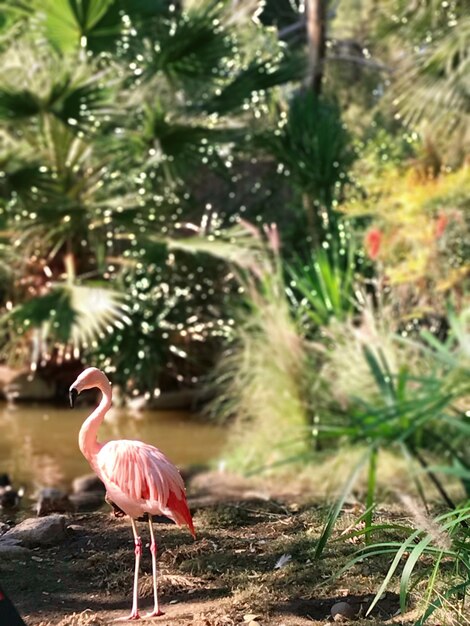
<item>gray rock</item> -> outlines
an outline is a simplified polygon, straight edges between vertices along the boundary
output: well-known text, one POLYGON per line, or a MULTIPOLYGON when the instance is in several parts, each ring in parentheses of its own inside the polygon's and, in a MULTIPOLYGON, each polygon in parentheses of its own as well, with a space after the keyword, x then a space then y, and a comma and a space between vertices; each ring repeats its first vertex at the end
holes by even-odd
POLYGON ((77 512, 87 512, 94 511, 100 508, 104 503, 104 493, 94 491, 96 492, 87 492, 72 494, 69 497, 70 502, 71 500, 73 506, 73 510, 77 512))
POLYGON ((0 536, 4 535, 10 528, 10 527, 8 524, 0 522, 0 536))
POLYGON ((8 558, 15 557, 20 557, 29 556, 31 553, 31 551, 24 547, 11 543, 2 541, 0 544, 0 559, 4 557, 8 558))
POLYGON ((105 486, 98 476, 94 474, 88 474, 77 478, 73 481, 72 486, 73 491, 75 494, 87 492, 99 492, 103 494, 106 492, 105 486))
POLYGON ((42 518, 30 518, 25 520, 10 530, 3 536, 2 540, 11 538, 20 540, 23 545, 28 546, 45 546, 54 545, 61 542, 66 537, 65 524, 66 516, 56 514, 42 518))
POLYGON ((21 543, 21 541, 12 537, 8 537, 4 536, 0 539, 0 545, 20 545, 21 543))
POLYGON ((68 495, 64 492, 58 489, 52 488, 44 488, 39 491, 37 497, 38 501, 36 507, 37 515, 40 516, 48 515, 52 513, 63 513, 73 511, 73 505, 69 499, 68 495))

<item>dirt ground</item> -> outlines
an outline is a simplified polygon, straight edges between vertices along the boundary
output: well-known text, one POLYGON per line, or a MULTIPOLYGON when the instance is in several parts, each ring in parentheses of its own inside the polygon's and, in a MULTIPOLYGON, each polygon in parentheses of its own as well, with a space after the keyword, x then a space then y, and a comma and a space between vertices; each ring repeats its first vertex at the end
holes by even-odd
MULTIPOLYGON (((331 577, 355 550, 355 546, 347 542, 337 542, 320 562, 312 560, 315 542, 320 532, 325 511, 314 503, 291 493, 273 493, 235 479, 228 481, 208 473, 193 480, 190 490, 190 505, 193 511, 197 537, 195 542, 188 533, 169 524, 156 524, 159 557, 161 602, 165 615, 145 622, 158 625, 227 626, 242 624, 249 626, 315 626, 331 622, 330 608, 338 601, 346 600, 355 610, 358 617, 348 623, 375 626, 383 624, 410 624, 412 615, 398 616, 398 597, 390 592, 383 596, 372 616, 365 620, 364 615, 388 567, 386 562, 373 567, 363 562, 333 581, 331 577), (285 565, 275 567, 283 554, 285 565)), ((101 626, 129 613, 134 561, 132 534, 128 520, 115 518, 108 509, 96 513, 70 515, 70 524, 77 525, 65 542, 55 547, 36 549, 29 560, 0 561, 0 578, 29 626, 101 626)), ((148 546, 148 527, 144 522, 140 525, 144 548, 140 588, 143 611, 152 607, 151 561, 148 546)), ((352 509, 343 513, 341 525, 345 529, 358 515, 352 509)))

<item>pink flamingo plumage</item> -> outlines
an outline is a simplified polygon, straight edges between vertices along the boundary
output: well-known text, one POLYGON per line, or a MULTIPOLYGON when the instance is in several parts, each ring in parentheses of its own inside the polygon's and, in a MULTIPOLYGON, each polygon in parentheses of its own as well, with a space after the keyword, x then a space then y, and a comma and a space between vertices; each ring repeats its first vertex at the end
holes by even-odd
POLYGON ((132 609, 130 615, 123 620, 140 620, 138 609, 138 577, 140 560, 142 553, 142 541, 137 531, 135 519, 148 514, 151 541, 150 546, 152 561, 154 600, 154 609, 146 618, 162 615, 158 601, 156 567, 157 548, 152 525, 152 515, 165 515, 180 526, 186 525, 194 538, 195 533, 191 515, 187 503, 183 481, 178 470, 157 448, 136 440, 117 440, 101 443, 97 440, 98 429, 112 403, 112 392, 111 385, 105 374, 96 368, 86 368, 70 387, 70 403, 73 408, 77 395, 85 389, 98 388, 103 395, 99 404, 82 425, 79 435, 79 448, 95 472, 102 480, 106 488, 109 499, 130 517, 134 536, 135 548, 135 567, 132 609))

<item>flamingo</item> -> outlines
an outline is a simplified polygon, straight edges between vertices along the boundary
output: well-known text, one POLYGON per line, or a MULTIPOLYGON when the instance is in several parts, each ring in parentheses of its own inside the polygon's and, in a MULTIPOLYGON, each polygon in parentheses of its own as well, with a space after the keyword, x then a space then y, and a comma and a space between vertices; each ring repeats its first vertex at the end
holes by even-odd
POLYGON ((141 620, 138 608, 138 584, 139 566, 142 553, 142 542, 136 528, 136 520, 147 513, 151 540, 150 547, 152 562, 154 609, 143 618, 153 618, 163 614, 159 606, 157 590, 157 572, 156 563, 157 549, 152 524, 152 515, 163 515, 168 517, 180 526, 187 526, 194 539, 195 533, 192 518, 187 504, 184 483, 177 468, 157 448, 137 440, 116 440, 100 443, 97 439, 98 429, 112 403, 112 391, 110 382, 104 373, 97 368, 91 367, 84 370, 70 387, 69 394, 72 409, 78 395, 85 389, 98 388, 102 395, 100 403, 84 422, 79 432, 79 447, 91 467, 105 485, 108 499, 130 517, 135 545, 135 565, 132 608, 130 615, 117 621, 141 620))

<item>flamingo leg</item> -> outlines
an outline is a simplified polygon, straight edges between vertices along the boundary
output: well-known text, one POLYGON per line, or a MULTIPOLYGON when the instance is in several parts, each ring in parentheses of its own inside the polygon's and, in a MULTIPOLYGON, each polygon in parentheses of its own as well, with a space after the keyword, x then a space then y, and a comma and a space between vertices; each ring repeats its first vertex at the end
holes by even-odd
POLYGON ((142 553, 142 540, 138 534, 135 522, 131 517, 131 521, 134 538, 135 548, 135 571, 134 576, 133 599, 132 607, 130 615, 126 617, 116 619, 115 622, 124 621, 132 621, 141 619, 138 609, 138 581, 140 561, 142 553))
POLYGON ((157 617, 165 614, 160 610, 159 606, 157 588, 157 565, 156 561, 157 551, 157 546, 155 540, 152 523, 152 518, 150 514, 148 515, 149 521, 149 527, 151 540, 150 549, 152 557, 153 588, 154 594, 154 608, 152 612, 145 615, 145 618, 157 617))

